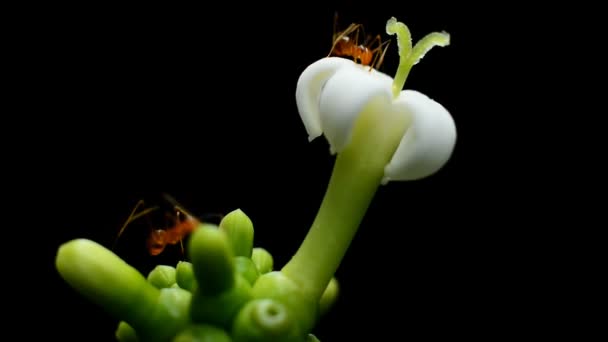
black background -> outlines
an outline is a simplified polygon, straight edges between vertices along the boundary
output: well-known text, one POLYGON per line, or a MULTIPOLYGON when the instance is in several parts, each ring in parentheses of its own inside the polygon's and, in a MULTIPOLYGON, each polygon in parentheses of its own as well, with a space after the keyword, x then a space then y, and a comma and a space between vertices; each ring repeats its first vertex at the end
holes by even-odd
MULTIPOLYGON (((295 82, 304 68, 329 52, 335 10, 342 28, 352 22, 364 23, 367 32, 384 34, 386 20, 393 16, 409 25, 414 41, 435 30, 451 33, 451 46, 433 48, 411 73, 405 88, 420 90, 444 105, 453 114, 458 130, 458 141, 451 161, 438 174, 418 182, 392 183, 379 190, 338 272, 342 293, 333 311, 320 322, 315 332, 322 341, 342 341, 370 334, 374 340, 454 338, 495 338, 513 334, 535 323, 536 303, 527 301, 525 314, 520 313, 521 298, 531 296, 536 265, 523 262, 530 245, 509 201, 501 196, 509 186, 501 175, 514 166, 497 162, 503 142, 496 138, 504 124, 500 114, 507 106, 491 106, 501 85, 494 80, 510 72, 503 65, 511 37, 496 43, 504 27, 497 22, 509 8, 500 4, 492 8, 415 2, 345 2, 221 3, 191 7, 176 5, 81 5, 32 7, 19 29, 30 36, 23 51, 24 73, 16 87, 29 90, 19 109, 25 133, 17 139, 35 142, 20 148, 16 160, 28 173, 19 201, 30 215, 20 236, 37 233, 35 252, 16 252, 35 261, 43 280, 37 278, 32 304, 40 308, 38 317, 44 322, 46 335, 61 340, 112 340, 117 321, 72 291, 55 272, 53 261, 59 244, 80 236, 111 246, 119 227, 137 201, 167 191, 197 215, 224 214, 239 207, 255 222, 255 244, 270 250, 280 268, 300 244, 321 202, 334 163, 323 137, 309 143, 295 104, 295 82)), ((136 229, 120 240, 119 254, 145 272, 157 262, 176 263, 180 255, 174 250, 157 259, 146 256, 136 229)), ((392 41, 382 70, 392 76, 397 66, 396 41, 392 41)))

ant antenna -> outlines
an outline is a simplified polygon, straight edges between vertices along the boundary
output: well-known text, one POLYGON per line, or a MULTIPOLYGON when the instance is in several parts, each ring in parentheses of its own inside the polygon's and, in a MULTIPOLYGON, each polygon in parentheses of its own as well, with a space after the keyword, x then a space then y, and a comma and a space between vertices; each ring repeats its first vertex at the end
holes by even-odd
POLYGON ((173 208, 178 210, 185 214, 194 218, 199 218, 195 215, 194 215, 188 211, 178 202, 172 196, 167 193, 163 193, 161 194, 163 198, 163 199, 173 206, 173 208))
POLYGON ((115 249, 117 242, 120 237, 124 232, 129 224, 134 221, 146 215, 151 212, 159 209, 158 206, 147 208, 143 210, 138 213, 136 213, 138 209, 144 205, 144 200, 139 200, 132 210, 129 216, 120 229, 116 237, 112 247, 113 251, 115 249))
POLYGON ((333 29, 332 36, 332 45, 335 41, 337 29, 338 16, 338 12, 336 11, 335 10, 334 15, 333 29))

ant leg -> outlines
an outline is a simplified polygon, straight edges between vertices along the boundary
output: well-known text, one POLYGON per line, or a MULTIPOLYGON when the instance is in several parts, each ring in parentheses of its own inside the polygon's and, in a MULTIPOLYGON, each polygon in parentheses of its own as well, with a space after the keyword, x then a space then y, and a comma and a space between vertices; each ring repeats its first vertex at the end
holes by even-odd
POLYGON ((192 213, 188 212, 187 210, 170 195, 166 193, 161 194, 165 200, 166 201, 170 204, 172 205, 175 210, 184 214, 188 216, 195 217, 192 213))
POLYGON ((136 214, 135 215, 136 212, 139 208, 140 207, 144 205, 144 201, 143 200, 139 200, 134 207, 131 212, 127 219, 123 224, 120 229, 116 237, 113 246, 113 250, 118 240, 128 225, 129 223, 133 221, 136 214))
POLYGON ((377 69, 379 69, 381 65, 382 64, 387 50, 389 46, 391 41, 389 40, 384 43, 385 44, 386 44, 385 48, 384 48, 382 53, 377 63, 376 68, 377 69))
POLYGON ((164 191, 161 195, 164 201, 165 201, 170 204, 174 206, 178 206, 178 203, 173 196, 172 196, 167 193, 164 193, 164 191))
POLYGON ((380 42, 378 47, 371 51, 374 55, 374 59, 370 65, 370 72, 374 67, 378 70, 383 61, 386 52, 388 47, 390 44, 390 40, 383 42, 381 40, 380 34, 379 36, 378 34, 374 40, 375 43, 376 41, 380 42), (381 56, 380 54, 380 58, 378 58, 378 53, 382 48, 385 44, 386 45, 383 50, 381 56))
POLYGON ((359 39, 360 31, 364 29, 363 28, 360 24, 357 30, 356 28, 355 35, 355 39, 354 46, 359 46, 359 39))
POLYGON ((181 237, 179 240, 180 244, 181 254, 183 259, 185 259, 185 252, 184 247, 183 240, 181 237))

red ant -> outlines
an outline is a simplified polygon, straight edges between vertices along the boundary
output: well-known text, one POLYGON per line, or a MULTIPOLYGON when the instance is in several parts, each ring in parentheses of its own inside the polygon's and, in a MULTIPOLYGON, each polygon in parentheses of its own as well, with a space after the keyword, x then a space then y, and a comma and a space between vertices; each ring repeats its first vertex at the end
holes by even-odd
POLYGON ((139 200, 122 226, 116 238, 116 241, 121 236, 129 224, 138 219, 144 217, 157 210, 164 210, 165 225, 163 229, 153 228, 147 237, 146 246, 150 255, 155 256, 161 254, 167 245, 176 245, 179 241, 183 253, 184 249, 183 244, 183 239, 200 225, 202 222, 193 215, 189 213, 168 194, 162 194, 163 199, 166 203, 164 206, 158 205, 142 209, 144 206, 144 200, 139 200), (170 204, 167 209, 166 204, 170 204))
POLYGON ((351 57, 357 62, 365 66, 370 66, 370 71, 374 68, 378 69, 382 63, 387 49, 390 43, 390 39, 382 43, 381 36, 378 34, 369 45, 369 36, 363 44, 358 44, 359 32, 364 27, 360 24, 352 23, 344 30, 336 34, 337 20, 337 12, 334 18, 334 26, 332 47, 328 56, 351 57), (353 39, 349 36, 354 32, 356 37, 353 39), (379 45, 375 48, 371 48, 377 41, 379 45), (378 59, 378 54, 382 49, 382 52, 378 59))

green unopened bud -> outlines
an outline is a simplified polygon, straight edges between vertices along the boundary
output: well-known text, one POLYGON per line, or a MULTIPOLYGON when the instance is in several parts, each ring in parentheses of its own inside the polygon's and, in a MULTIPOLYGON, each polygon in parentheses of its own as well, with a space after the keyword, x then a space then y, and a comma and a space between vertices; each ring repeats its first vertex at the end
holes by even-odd
POLYGON ((251 259, 256 265, 260 274, 264 274, 273 271, 274 264, 272 255, 265 249, 260 247, 255 247, 257 248, 253 248, 252 253, 251 259))
POLYGON ((186 261, 181 261, 177 264, 176 271, 176 281, 178 285, 182 288, 192 292, 196 286, 196 281, 193 270, 193 267, 191 263, 186 261))
POLYGON ((73 288, 86 298, 106 310, 109 314, 117 319, 124 320, 137 330, 141 327, 147 327, 149 323, 149 313, 155 311, 160 292, 160 290, 149 284, 141 273, 121 259, 111 251, 96 242, 85 239, 76 239, 61 245, 56 256, 56 268, 64 280, 73 288))
POLYGON ((253 261, 249 258, 242 256, 238 256, 234 258, 236 270, 237 274, 239 274, 245 278, 249 283, 252 287, 259 276, 259 273, 257 268, 253 261))
POLYGON ((243 305, 252 298, 250 283, 240 275, 236 275, 235 280, 235 286, 223 293, 211 295, 204 295, 197 289, 193 294, 190 310, 190 316, 194 322, 210 324, 224 328, 229 329, 234 318, 243 305))
POLYGON ((147 278, 148 282, 155 286, 155 287, 160 289, 163 288, 168 288, 172 286, 172 285, 176 283, 176 270, 174 267, 165 265, 158 265, 149 273, 147 278))
POLYGON ((202 325, 192 325, 188 327, 178 334, 171 342, 231 342, 232 340, 226 331, 210 325, 200 324, 202 325))
POLYGON ((88 299, 102 307, 114 317, 128 323, 137 333, 141 340, 150 341, 161 341, 169 339, 185 326, 189 319, 187 310, 191 295, 187 290, 168 288, 158 289, 149 283, 143 275, 108 249, 93 241, 85 239, 76 239, 64 244, 59 248, 56 259, 56 266, 60 274, 71 286, 88 299))
POLYGON ((308 335, 305 340, 305 342, 320 342, 320 341, 316 336, 312 334, 308 334, 308 335))
POLYGON ((234 252, 234 256, 242 256, 250 258, 252 253, 254 237, 254 230, 252 221, 249 218, 242 210, 238 209, 231 212, 224 217, 219 225, 221 230, 226 232, 234 252))
POLYGON ((265 342, 269 341, 294 342, 302 342, 302 335, 300 331, 296 319, 284 304, 274 299, 258 299, 249 302, 241 309, 234 322, 232 331, 234 342, 265 342))
POLYGON ((197 282, 199 291, 205 295, 212 296, 226 291, 234 286, 234 274, 235 268, 233 258, 234 255, 228 239, 226 233, 213 225, 201 225, 198 229, 193 232, 189 242, 189 252, 194 274, 197 282))
POLYGON ((127 323, 123 321, 121 321, 118 326, 115 333, 115 336, 119 342, 137 342, 139 341, 135 330, 127 323))
POLYGON ((289 311, 289 315, 295 318, 299 326, 299 331, 303 333, 302 338, 313 329, 318 315, 318 302, 307 296, 296 283, 279 271, 273 271, 260 276, 253 287, 253 297, 256 299, 273 299, 285 305, 289 311))
POLYGON ((184 329, 190 322, 189 310, 192 294, 186 290, 179 288, 164 288, 160 290, 160 295, 157 306, 155 311, 149 313, 150 319, 155 325, 154 327, 145 329, 138 330, 140 336, 142 341, 165 341, 171 338, 180 331, 184 329))
POLYGON ((339 284, 336 278, 332 277, 320 300, 319 306, 320 314, 322 315, 328 312, 335 302, 338 296, 339 292, 339 284))

